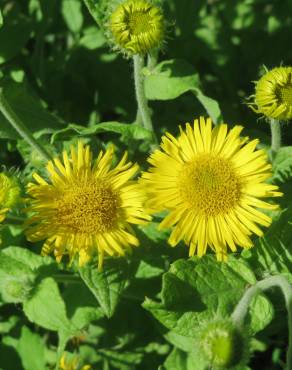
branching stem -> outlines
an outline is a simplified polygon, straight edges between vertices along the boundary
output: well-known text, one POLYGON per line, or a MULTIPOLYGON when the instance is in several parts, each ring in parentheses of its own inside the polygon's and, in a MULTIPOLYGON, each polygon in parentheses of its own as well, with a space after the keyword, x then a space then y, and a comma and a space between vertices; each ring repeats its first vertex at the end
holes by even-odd
POLYGON ((287 355, 287 370, 292 370, 292 287, 290 283, 282 276, 272 276, 257 282, 256 284, 248 288, 237 305, 231 317, 236 326, 242 326, 250 304, 253 298, 260 293, 270 288, 275 287, 279 287, 284 295, 286 307, 288 312, 288 321, 289 339, 287 355))
POLYGON ((38 151, 41 156, 46 160, 48 161, 51 159, 49 155, 44 148, 40 146, 36 140, 34 138, 32 134, 25 126, 18 117, 13 110, 10 105, 7 101, 5 97, 2 89, 0 89, 0 111, 11 125, 27 143, 31 145, 31 147, 38 151))

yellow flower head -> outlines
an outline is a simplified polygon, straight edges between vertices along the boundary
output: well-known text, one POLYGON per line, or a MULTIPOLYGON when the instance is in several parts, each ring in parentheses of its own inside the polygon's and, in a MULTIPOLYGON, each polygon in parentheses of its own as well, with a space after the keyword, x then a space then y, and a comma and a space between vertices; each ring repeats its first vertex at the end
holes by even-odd
MULTIPOLYGON (((76 356, 71 358, 71 360, 67 360, 66 356, 67 355, 63 354, 60 361, 59 368, 61 370, 77 370, 79 369, 78 364, 79 364, 79 360, 76 356)), ((93 368, 89 365, 85 365, 79 370, 90 370, 93 368)))
POLYGON ((247 139, 239 136, 243 128, 237 125, 228 132, 227 125, 223 124, 213 127, 210 119, 201 118, 194 121, 194 125, 186 124, 186 130, 181 129, 180 135, 177 139, 168 133, 162 138, 161 149, 154 152, 148 160, 152 166, 148 172, 143 173, 142 182, 148 190, 149 198, 149 207, 155 211, 167 210, 170 212, 161 223, 160 228, 174 227, 169 239, 170 245, 175 246, 180 240, 184 240, 190 247, 188 255, 204 256, 208 245, 214 250, 219 261, 226 259, 228 246, 234 253, 237 245, 247 249, 253 246, 250 236, 253 232, 261 237, 263 233, 257 225, 270 226, 271 218, 258 209, 273 209, 277 207, 258 198, 281 196, 278 187, 264 182, 270 175, 271 166, 267 163, 267 159, 264 150, 255 150, 258 140, 247 143, 247 139))
POLYGON ((99 268, 101 268, 104 255, 115 255, 122 256, 130 246, 137 246, 139 243, 132 230, 130 224, 141 224, 150 219, 143 211, 142 203, 144 198, 139 185, 133 181, 128 181, 138 172, 138 165, 127 161, 127 152, 116 167, 111 169, 114 151, 112 146, 104 154, 101 150, 96 161, 92 162, 92 154, 89 146, 85 146, 79 140, 77 151, 72 145, 71 150, 71 159, 66 151, 63 152, 63 162, 57 158, 48 162, 47 169, 49 176, 49 181, 45 180, 37 174, 33 175, 37 183, 29 184, 28 192, 32 199, 31 207, 27 209, 35 214, 28 221, 28 227, 27 236, 30 241, 46 240, 42 250, 42 254, 47 254, 53 251, 58 262, 64 254, 68 254, 71 262, 75 255, 79 255, 79 266, 83 265, 91 259, 94 254, 98 254, 99 260, 99 268))
POLYGON ((128 0, 121 3, 114 11, 111 16, 109 26, 115 43, 125 52, 131 54, 145 54, 154 48, 160 47, 162 43, 164 35, 164 19, 161 9, 146 0, 128 0))
POLYGON ((8 174, 4 173, 0 173, 0 222, 1 222, 5 219, 6 215, 7 212, 19 201, 20 197, 21 190, 17 179, 13 176, 9 176, 8 174))
POLYGON ((257 113, 259 113, 269 118, 280 120, 288 120, 292 118, 292 67, 278 67, 269 71, 256 82, 254 101, 248 105, 257 113))

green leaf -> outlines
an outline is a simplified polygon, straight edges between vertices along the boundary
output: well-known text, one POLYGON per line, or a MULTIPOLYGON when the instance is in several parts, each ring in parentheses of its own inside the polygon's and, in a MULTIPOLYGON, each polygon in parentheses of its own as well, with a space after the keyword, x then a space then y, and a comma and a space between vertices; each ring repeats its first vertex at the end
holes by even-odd
POLYGON ((177 60, 171 60, 165 61, 159 64, 150 72, 145 71, 145 92, 148 99, 153 100, 172 100, 187 92, 191 91, 195 95, 206 110, 208 114, 212 119, 215 124, 221 120, 221 114, 219 106, 217 102, 211 98, 203 94, 200 87, 200 82, 198 74, 194 72, 194 68, 189 64, 183 60, 177 60))
POLYGON ((109 318, 114 314, 117 305, 120 299, 128 278, 128 265, 126 260, 122 258, 111 258, 106 260, 103 271, 98 271, 96 266, 86 266, 80 269, 80 275, 99 303, 104 314, 109 318))
MULTIPOLYGON (((142 306, 150 311, 160 322, 170 330, 180 335, 193 338, 197 337, 198 332, 196 329, 206 321, 218 317, 229 317, 245 290, 247 283, 255 282, 255 278, 248 269, 248 265, 242 261, 233 259, 228 263, 218 263, 213 256, 206 256, 202 258, 192 258, 188 260, 178 260, 171 266, 170 271, 163 275, 163 283, 161 295, 162 303, 157 303, 147 299, 142 306)), ((258 327, 261 329, 270 322, 272 316, 268 315, 261 322, 258 327)), ((259 308, 256 308, 257 317, 259 308)), ((257 329, 255 324, 253 330, 257 329)), ((251 310, 251 315, 255 312, 251 310)))
POLYGON ((0 251, 0 279, 2 279, 6 276, 11 276, 28 275, 32 274, 32 271, 30 267, 26 264, 6 254, 5 249, 2 251, 0 251))
POLYGON ((21 331, 21 335, 17 347, 18 352, 21 358, 22 363, 24 370, 33 370, 31 369, 46 370, 45 357, 45 348, 44 343, 42 339, 39 335, 34 333, 30 331, 30 329, 24 326, 21 331))
POLYGON ((66 304, 67 312, 68 317, 72 325, 72 327, 79 331, 85 329, 92 321, 97 320, 103 317, 104 315, 100 308, 95 304, 97 303, 94 296, 88 289, 86 285, 80 279, 80 284, 76 286, 76 284, 72 284, 66 287, 66 289, 63 294, 63 297, 66 304), (78 289, 78 296, 76 293, 76 289, 78 289))
POLYGON ((174 348, 167 358, 164 364, 164 366, 165 370, 176 370, 178 369, 183 370, 187 370, 187 353, 181 350, 174 348))
POLYGON ((262 295, 257 295, 252 301, 249 308, 248 325, 251 333, 254 334, 264 329, 272 320, 274 316, 274 311, 273 307, 270 302, 266 297, 262 295))
POLYGON ((80 39, 79 44, 79 45, 84 47, 87 49, 91 50, 95 50, 104 46, 106 42, 106 40, 101 30, 95 26, 91 26, 84 30, 84 34, 82 38, 80 39))
POLYGON ((0 322, 0 335, 2 335, 10 332, 11 328, 12 330, 18 322, 20 318, 17 316, 10 316, 8 320, 4 322, 0 322))
POLYGON ((208 367, 206 361, 202 358, 197 343, 197 347, 194 347, 192 352, 187 353, 179 349, 174 348, 167 358, 164 364, 164 370, 171 370, 206 370, 208 367))
POLYGON ((116 350, 98 350, 98 354, 102 355, 103 358, 107 360, 115 367, 119 369, 124 370, 129 369, 129 370, 133 369, 134 364, 135 365, 139 365, 142 361, 143 355, 142 353, 138 353, 125 351, 124 350, 120 352, 116 350))
POLYGON ((57 264, 56 263, 51 257, 38 255, 25 248, 21 247, 14 246, 10 246, 10 247, 3 249, 2 253, 6 255, 11 257, 17 261, 27 266, 32 270, 36 270, 43 266, 55 264, 53 265, 57 264))
POLYGON ((87 8, 89 12, 95 21, 99 26, 102 30, 103 28, 103 20, 102 22, 103 15, 105 12, 107 6, 108 0, 83 0, 83 1, 87 8))
POLYGON ((23 304, 23 309, 26 315, 30 321, 46 329, 55 331, 70 332, 71 328, 70 323, 67 317, 66 311, 65 304, 60 294, 58 286, 55 281, 51 278, 45 278, 38 286, 35 291, 33 296, 23 304))
POLYGON ((292 207, 288 207, 287 209, 281 212, 278 218, 274 219, 272 224, 262 238, 257 239, 253 248, 242 252, 242 255, 259 275, 261 276, 265 274, 283 274, 292 284, 292 254, 290 248, 292 241, 292 207))
POLYGON ((0 21, 1 25, 0 30, 0 65, 8 61, 17 55, 25 45, 29 38, 32 30, 32 24, 30 20, 26 17, 19 13, 17 13, 12 9, 9 13, 5 15, 5 21, 3 25, 3 19, 1 14, 0 21))
MULTIPOLYGON (((34 133, 45 128, 52 130, 61 128, 61 122, 54 116, 44 109, 40 100, 31 93, 26 85, 7 80, 2 85, 3 93, 8 103, 14 112, 20 119, 25 126, 30 129, 30 131, 34 133)), ((20 137, 1 113, 0 114, 0 138, 7 138, 12 140, 16 140, 20 137)))
POLYGON ((26 264, 6 254, 5 249, 0 252, 0 291, 3 301, 9 303, 17 303, 25 301, 30 295, 35 285, 37 274, 26 264))
POLYGON ((80 32, 82 27, 83 21, 82 9, 81 6, 82 4, 80 0, 63 0, 61 9, 63 17, 65 21, 67 26, 72 33, 76 33, 80 32))
POLYGON ((288 180, 288 179, 292 177, 292 146, 287 146, 289 147, 281 147, 276 154, 276 155, 273 161, 273 180, 275 181, 284 182, 288 180))
POLYGON ((130 138, 138 140, 151 140, 152 136, 151 132, 140 126, 135 124, 127 124, 116 122, 104 122, 106 123, 101 123, 87 127, 82 126, 74 124, 70 124, 65 128, 56 132, 52 135, 51 142, 53 143, 57 140, 63 140, 66 138, 71 138, 72 136, 77 134, 83 136, 90 136, 105 132, 111 132, 119 134, 126 138, 130 138))

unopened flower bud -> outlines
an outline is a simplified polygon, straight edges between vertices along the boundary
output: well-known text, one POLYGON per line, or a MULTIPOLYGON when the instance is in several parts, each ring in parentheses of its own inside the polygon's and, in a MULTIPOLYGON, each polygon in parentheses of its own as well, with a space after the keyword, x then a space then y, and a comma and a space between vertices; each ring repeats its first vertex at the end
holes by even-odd
POLYGON ((248 351, 248 342, 246 337, 231 321, 221 321, 209 322, 202 331, 200 340, 201 348, 205 358, 213 369, 230 369, 234 366, 243 365, 246 363, 248 351))
POLYGON ((113 39, 114 44, 120 49, 126 53, 131 55, 138 54, 145 54, 149 52, 154 48, 159 48, 162 44, 164 36, 165 28, 164 16, 160 8, 154 5, 149 0, 127 0, 118 5, 111 15, 110 19, 109 26, 113 39))

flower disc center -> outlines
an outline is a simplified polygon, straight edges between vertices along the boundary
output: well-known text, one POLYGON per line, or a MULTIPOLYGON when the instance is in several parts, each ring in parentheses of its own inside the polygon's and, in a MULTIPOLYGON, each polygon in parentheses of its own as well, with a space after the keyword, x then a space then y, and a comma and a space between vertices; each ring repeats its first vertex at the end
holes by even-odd
POLYGON ((290 106, 292 105, 292 85, 290 84, 283 87, 279 88, 278 87, 278 91, 277 95, 282 103, 287 105, 290 106))
POLYGON ((208 216, 213 216, 226 213, 235 206, 239 202, 241 195, 241 189, 242 185, 239 180, 230 162, 224 159, 213 156, 209 154, 202 154, 193 161, 186 164, 179 177, 179 187, 182 198, 187 203, 189 207, 208 216))
POLYGON ((90 234, 109 231, 115 224, 118 217, 119 199, 117 195, 107 184, 94 182, 92 183, 78 184, 65 189, 60 196, 57 202, 57 221, 61 228, 80 233, 86 233, 90 234))
POLYGON ((151 17, 148 10, 144 11, 138 11, 134 12, 131 14, 129 14, 129 22, 128 20, 130 32, 134 35, 139 35, 139 34, 151 31, 151 25, 150 27, 151 21, 151 17))

